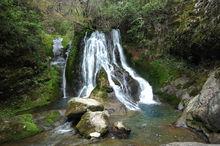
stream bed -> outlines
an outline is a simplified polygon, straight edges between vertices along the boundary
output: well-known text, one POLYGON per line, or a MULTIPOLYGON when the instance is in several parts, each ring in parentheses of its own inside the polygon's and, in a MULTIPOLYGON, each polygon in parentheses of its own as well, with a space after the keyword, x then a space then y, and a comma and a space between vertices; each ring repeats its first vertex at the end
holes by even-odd
MULTIPOLYGON (((5 144, 2 146, 69 146, 80 145, 103 146, 125 146, 129 145, 136 146, 151 146, 155 146, 172 142, 190 142, 194 141, 199 142, 204 142, 200 137, 191 131, 185 128, 177 128, 172 125, 181 113, 177 111, 170 106, 166 104, 150 105, 143 105, 139 105, 142 111, 129 111, 124 115, 117 115, 117 113, 113 114, 110 118, 111 123, 118 121, 123 121, 125 125, 131 129, 131 133, 128 139, 117 139, 108 134, 105 138, 96 140, 89 140, 82 137, 67 123, 55 128, 52 130, 41 133, 32 137, 21 140, 21 141, 5 144)), ((62 106, 64 103, 60 102, 62 106)), ((62 100, 64 102, 67 100, 62 100)), ((52 106, 53 108, 56 106, 52 106)))

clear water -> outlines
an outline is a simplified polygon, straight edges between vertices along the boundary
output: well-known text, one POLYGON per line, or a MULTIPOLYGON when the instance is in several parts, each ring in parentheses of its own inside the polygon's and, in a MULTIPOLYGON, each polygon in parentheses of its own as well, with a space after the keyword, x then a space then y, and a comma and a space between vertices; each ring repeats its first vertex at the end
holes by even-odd
POLYGON ((35 136, 25 139, 21 141, 7 144, 2 146, 68 146, 81 145, 104 146, 125 146, 129 145, 142 146, 155 146, 172 142, 179 142, 177 141, 186 142, 192 141, 201 142, 205 142, 194 133, 184 128, 177 128, 172 126, 172 123, 176 120, 180 113, 168 105, 164 104, 156 105, 148 105, 144 104, 139 106, 143 111, 128 111, 128 113, 124 115, 115 115, 111 116, 110 121, 112 123, 116 121, 123 121, 125 125, 131 129, 131 133, 129 139, 115 139, 110 135, 103 139, 96 141, 84 139, 80 135, 76 134, 74 129, 68 124, 60 126, 50 131, 44 132, 35 136))

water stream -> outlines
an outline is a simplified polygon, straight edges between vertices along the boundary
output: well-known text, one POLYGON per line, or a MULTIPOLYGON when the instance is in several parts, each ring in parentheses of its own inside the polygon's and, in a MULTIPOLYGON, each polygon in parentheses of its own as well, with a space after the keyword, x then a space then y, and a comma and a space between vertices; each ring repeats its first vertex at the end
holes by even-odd
MULTIPOLYGON (((62 70, 62 88, 63 98, 67 98, 66 85, 66 62, 67 62, 70 49, 69 47, 67 51, 68 52, 64 52, 63 46, 62 44, 63 38, 59 38, 61 37, 54 39, 53 42, 53 51, 54 57, 52 63, 52 65, 55 65, 61 68, 62 70)), ((71 47, 71 43, 69 43, 70 48, 71 47)))
POLYGON ((82 66, 83 86, 79 93, 78 97, 89 97, 91 93, 96 86, 96 81, 98 72, 103 68, 107 74, 108 80, 110 85, 113 89, 116 96, 119 101, 125 105, 128 109, 133 110, 138 110, 139 108, 138 103, 151 104, 157 103, 153 99, 152 89, 148 82, 139 76, 133 69, 129 67, 126 61, 125 56, 123 52, 123 49, 120 43, 120 34, 119 30, 112 30, 110 37, 107 37, 104 33, 97 31, 93 32, 90 37, 85 37, 85 46, 83 56, 82 66))
POLYGON ((138 107, 140 107, 141 111, 129 111, 124 115, 116 114, 110 117, 110 122, 118 121, 122 121, 132 130, 129 139, 119 139, 115 138, 108 134, 105 138, 95 141, 86 139, 82 137, 78 134, 74 130, 69 123, 59 126, 50 131, 46 131, 35 136, 16 142, 5 144, 2 146, 75 146, 79 145, 86 146, 90 145, 93 146, 126 146, 130 145, 139 146, 159 146, 160 144, 164 144, 172 142, 186 142, 190 141, 205 142, 194 133, 184 128, 177 128, 172 126, 172 124, 177 118, 181 113, 175 110, 171 106, 164 104, 156 104, 150 105, 142 104, 138 107))

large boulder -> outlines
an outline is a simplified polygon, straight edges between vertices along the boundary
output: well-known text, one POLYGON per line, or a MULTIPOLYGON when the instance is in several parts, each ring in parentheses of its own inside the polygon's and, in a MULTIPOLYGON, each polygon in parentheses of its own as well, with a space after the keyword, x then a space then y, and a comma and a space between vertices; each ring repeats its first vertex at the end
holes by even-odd
POLYGON ((219 135, 220 131, 220 69, 219 69, 214 72, 212 72, 204 85, 199 95, 195 96, 189 103, 183 113, 181 117, 177 122, 177 126, 188 126, 204 133, 208 137, 210 142, 218 143, 220 142, 220 137, 215 135, 219 135), (216 139, 211 138, 213 137, 213 132, 216 138, 217 136, 218 140, 215 138, 216 139))
POLYGON ((73 99, 69 100, 67 109, 65 115, 66 116, 69 118, 78 118, 76 117, 80 118, 83 114, 87 112, 87 110, 94 111, 102 111, 104 110, 104 106, 99 102, 94 99, 86 98, 71 98, 73 99))
POLYGON ((108 130, 108 115, 107 111, 95 111, 97 112, 88 111, 82 116, 80 121, 79 122, 76 126, 76 127, 81 135, 85 136, 86 138, 95 137, 103 136, 108 130))

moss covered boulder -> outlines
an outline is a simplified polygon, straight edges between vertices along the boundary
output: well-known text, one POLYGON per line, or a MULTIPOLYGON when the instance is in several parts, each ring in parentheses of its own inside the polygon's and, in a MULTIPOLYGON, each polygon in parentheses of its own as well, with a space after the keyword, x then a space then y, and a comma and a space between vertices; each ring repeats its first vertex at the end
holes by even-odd
POLYGON ((102 136, 106 133, 107 133, 108 129, 108 116, 109 116, 107 112, 105 111, 95 111, 97 112, 88 111, 82 116, 80 121, 79 122, 76 126, 81 135, 85 136, 87 138, 93 137, 94 133, 95 134, 97 138, 97 135, 102 136))
POLYGON ((83 114, 87 112, 87 110, 94 111, 102 111, 104 110, 104 106, 99 102, 94 99, 86 98, 71 98, 73 99, 69 100, 67 109, 65 115, 66 116, 69 118, 80 118, 83 114))
POLYGON ((31 114, 23 114, 25 115, 21 115, 14 117, 6 119, 0 119, 0 143, 4 143, 5 142, 17 140, 30 136, 34 135, 40 132, 41 132, 41 130, 36 124, 31 114))

